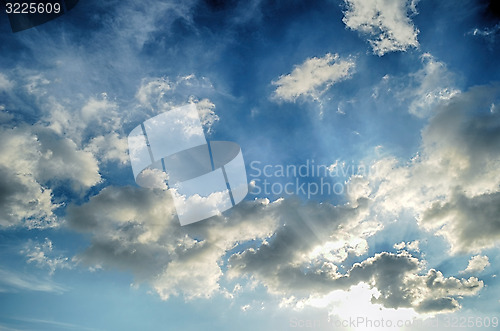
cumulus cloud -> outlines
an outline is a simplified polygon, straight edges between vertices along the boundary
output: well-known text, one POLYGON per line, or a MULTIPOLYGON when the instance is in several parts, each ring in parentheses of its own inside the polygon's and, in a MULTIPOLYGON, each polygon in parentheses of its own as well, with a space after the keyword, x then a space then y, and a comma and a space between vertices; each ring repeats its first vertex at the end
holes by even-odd
POLYGON ((42 128, 36 128, 34 132, 40 147, 39 149, 40 157, 37 161, 37 167, 33 170, 38 180, 44 183, 51 181, 63 181, 68 180, 75 191, 86 190, 99 182, 101 178, 99 172, 97 161, 92 154, 79 149, 72 140, 60 137, 49 130, 42 128))
POLYGON ((376 0, 367 2, 362 0, 345 0, 346 8, 344 15, 343 21, 348 28, 370 36, 369 41, 375 54, 381 56, 389 52, 400 51, 404 51, 411 47, 418 47, 419 44, 417 38, 419 32, 407 14, 414 15, 417 13, 416 6, 417 1, 413 0, 398 0, 392 1, 376 0))
POLYGON ((467 273, 471 274, 476 273, 481 273, 486 267, 490 266, 489 258, 486 256, 476 255, 471 258, 466 269, 460 272, 463 273, 467 273))
POLYGON ((474 296, 483 288, 484 283, 473 276, 468 279, 458 279, 454 277, 444 277, 442 273, 433 269, 428 270, 426 274, 420 274, 425 263, 406 252, 396 254, 383 252, 354 265, 345 273, 334 272, 326 273, 313 272, 307 274, 288 268, 278 277, 269 275, 284 267, 285 261, 275 266, 266 263, 265 267, 273 269, 270 273, 263 273, 264 267, 254 274, 254 266, 246 267, 246 260, 242 261, 245 266, 244 272, 248 272, 258 280, 289 297, 283 304, 297 307, 312 306, 321 306, 334 308, 331 314, 336 314, 336 309, 351 310, 358 308, 360 304, 386 312, 395 309, 414 314, 426 314, 449 313, 457 310, 461 307, 458 300, 465 296, 474 296), (339 302, 339 298, 348 297, 354 292, 359 297, 364 297, 365 303, 358 300, 350 300, 339 302), (298 291, 297 285, 301 286, 308 282, 316 285, 310 287, 308 291, 298 291), (295 280, 291 284, 290 279, 295 280))
POLYGON ((500 118, 498 113, 490 111, 491 105, 497 102, 499 91, 497 86, 479 86, 454 96, 447 102, 437 106, 436 113, 422 131, 422 140, 420 151, 405 165, 390 156, 377 161, 372 165, 369 177, 370 196, 374 201, 373 208, 381 213, 398 214, 405 209, 414 211, 421 226, 445 237, 451 245, 451 252, 475 251, 494 246, 500 238, 499 213, 500 176, 498 169, 500 165, 500 118))
MULTIPOLYGON (((140 95, 145 96, 157 106, 162 105, 159 109, 155 108, 153 112, 158 113, 171 104, 165 103, 161 89, 152 89, 152 93, 147 94, 141 86, 138 90, 138 99, 134 101, 131 111, 125 117, 117 102, 108 97, 107 93, 86 97, 79 94, 73 98, 58 98, 54 96, 54 82, 43 75, 20 71, 19 80, 24 88, 11 93, 7 97, 8 104, 7 108, 27 106, 17 102, 22 98, 31 99, 39 110, 38 118, 32 126, 24 125, 14 128, 9 127, 9 121, 14 118, 4 111, 6 107, 2 105, 2 113, 7 121, 0 129, 0 150, 3 154, 0 158, 0 179, 2 183, 0 222, 1 226, 12 226, 22 224, 30 228, 41 228, 59 225, 53 211, 60 206, 56 201, 60 198, 53 195, 54 188, 64 186, 79 194, 83 194, 89 189, 102 181, 100 166, 112 162, 125 166, 129 161, 127 139, 122 127, 131 122, 140 123, 148 114, 144 109, 140 95)), ((196 104, 201 120, 209 133, 218 119, 215 110, 215 105, 208 99, 199 100, 181 93, 184 102, 192 102, 196 104)), ((172 85, 173 92, 194 85, 210 89, 209 81, 191 75, 177 79, 172 85)))
POLYGON ((116 162, 122 165, 128 164, 130 161, 128 151, 128 146, 127 139, 115 132, 109 133, 109 134, 93 137, 85 148, 85 151, 91 152, 94 156, 95 155, 100 162, 116 162))
POLYGON ((304 63, 295 67, 293 71, 289 74, 281 76, 278 80, 271 82, 277 87, 273 95, 273 100, 282 100, 290 102, 294 102, 300 97, 309 97, 316 99, 322 95, 325 91, 335 84, 351 77, 355 67, 355 62, 352 58, 341 59, 338 54, 334 54, 327 53, 324 57, 320 58, 315 57, 307 59, 304 63))
POLYGON ((0 197, 0 225, 5 226, 13 226, 23 224, 30 228, 37 228, 52 227, 58 224, 53 212, 59 205, 53 202, 52 188, 60 185, 67 184, 77 192, 83 192, 100 181, 97 163, 92 154, 79 150, 72 140, 59 137, 52 131, 43 127, 37 126, 28 127, 23 126, 12 129, 4 127, 0 128, 0 179, 2 183, 0 197))
POLYGON ((108 99, 107 93, 102 93, 99 97, 89 96, 91 97, 66 102, 66 100, 58 100, 54 98, 49 98, 40 100, 43 112, 40 122, 45 124, 49 128, 59 135, 63 135, 73 140, 79 147, 83 147, 87 139, 102 135, 103 132, 120 132, 126 118, 119 112, 119 108, 117 103, 108 99))
POLYGON ((450 243, 453 249, 461 251, 470 251, 474 252, 486 248, 494 246, 500 239, 500 192, 469 197, 459 192, 452 194, 449 201, 444 203, 436 202, 423 213, 422 217, 424 225, 431 228, 442 227, 436 233, 443 235, 450 243))
POLYGON ((93 234, 90 247, 75 259, 91 266, 109 267, 132 271, 138 283, 147 282, 164 299, 181 294, 187 300, 200 297, 208 298, 217 293, 230 293, 224 286, 225 282, 243 278, 265 285, 269 293, 283 297, 294 297, 300 300, 307 300, 314 296, 323 296, 335 290, 347 291, 363 282, 380 293, 372 301, 386 308, 408 308, 418 312, 448 312, 461 308, 458 301, 461 296, 475 295, 484 284, 476 278, 463 279, 447 278, 431 268, 425 275, 420 275, 425 263, 404 251, 397 254, 383 252, 356 264, 342 272, 338 266, 350 256, 360 256, 367 253, 367 239, 381 229, 381 224, 369 219, 369 200, 362 198, 349 204, 336 206, 312 202, 305 204, 293 199, 243 201, 226 215, 216 216, 202 222, 182 227, 178 223, 168 190, 149 190, 133 187, 108 187, 81 206, 72 205, 68 208, 67 221, 72 228, 93 234))
MULTIPOLYGON (((92 233, 92 245, 76 259, 92 266, 111 267, 133 271, 137 282, 148 282, 164 300, 174 295, 182 295, 187 299, 211 296, 215 293, 227 293, 221 284, 225 278, 222 266, 230 264, 230 277, 237 277, 242 270, 241 257, 245 255, 251 256, 250 251, 235 255, 228 259, 227 254, 241 244, 254 242, 260 253, 244 265, 255 274, 270 264, 276 263, 284 268, 280 275, 286 279, 288 270, 298 278, 294 281, 289 279, 289 285, 296 290, 301 286, 308 289, 325 290, 327 284, 321 282, 324 275, 335 273, 337 269, 335 264, 345 260, 349 254, 360 255, 367 251, 366 238, 380 229, 376 222, 362 221, 366 214, 367 201, 361 200, 351 206, 336 206, 312 203, 304 206, 297 200, 278 200, 272 203, 267 200, 244 201, 232 209, 228 215, 216 216, 202 222, 183 227, 179 226, 169 191, 160 190, 148 190, 130 187, 107 187, 87 203, 80 206, 73 205, 68 208, 67 221, 69 226, 78 230, 92 233), (309 266, 314 272, 306 276, 299 268, 309 266), (306 281, 301 285, 300 276, 306 281)), ((276 288, 270 292, 279 292, 276 288)))
POLYGON ((398 250, 402 250, 407 249, 405 250, 418 252, 420 251, 419 244, 420 246, 420 241, 418 240, 414 240, 416 241, 408 242, 403 242, 395 244, 393 247, 398 250))
POLYGON ((231 217, 218 216, 189 226, 181 227, 175 213, 175 209, 169 192, 162 190, 149 190, 133 187, 107 187, 96 196, 92 197, 86 205, 68 207, 67 224, 76 229, 93 234, 91 246, 77 259, 92 266, 98 265, 133 271, 137 282, 147 282, 153 286, 162 298, 166 299, 170 296, 183 294, 188 299, 196 297, 208 297, 220 290, 218 282, 222 275, 221 266, 222 256, 239 243, 270 236, 276 226, 273 209, 280 203, 270 203, 266 200, 243 203, 231 210, 231 217))
POLYGON ((417 312, 428 313, 441 313, 454 311, 460 308, 457 298, 463 296, 473 296, 484 286, 483 282, 473 277, 466 279, 459 279, 452 277, 445 278, 441 272, 431 269, 424 275, 417 274, 421 268, 419 260, 404 252, 399 254, 381 253, 358 264, 355 264, 349 272, 349 279, 362 280, 373 285, 380 292, 380 296, 372 301, 382 303, 385 307, 394 308, 406 307, 414 308, 417 312))
POLYGON ((266 286, 270 292, 284 295, 289 289, 302 294, 314 292, 323 292, 331 286, 331 281, 336 275, 339 263, 345 260, 349 254, 361 255, 367 252, 366 238, 372 235, 379 230, 379 223, 372 221, 364 221, 368 211, 368 200, 360 199, 357 204, 342 206, 333 206, 329 204, 310 203, 304 206, 296 205, 286 200, 280 215, 284 222, 273 237, 272 241, 266 242, 257 249, 251 248, 232 256, 229 260, 230 267, 228 271, 228 276, 233 278, 248 274, 252 274, 266 286))

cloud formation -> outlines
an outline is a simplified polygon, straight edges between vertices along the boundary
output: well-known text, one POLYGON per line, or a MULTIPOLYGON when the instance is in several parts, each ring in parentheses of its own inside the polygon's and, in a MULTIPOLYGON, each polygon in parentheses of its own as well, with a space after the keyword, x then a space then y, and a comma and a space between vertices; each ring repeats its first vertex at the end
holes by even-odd
POLYGON ((467 268, 460 272, 465 274, 469 273, 470 274, 474 274, 481 273, 486 267, 490 266, 489 258, 487 256, 477 255, 472 257, 469 261, 467 268))
POLYGON ((407 164, 401 165, 398 160, 388 157, 379 160, 374 163, 368 177, 369 196, 374 199, 374 208, 379 212, 397 215, 404 210, 411 210, 415 212, 422 228, 434 231, 448 240, 452 252, 473 252, 495 246, 500 238, 499 199, 500 176, 497 170, 500 166, 500 113, 491 111, 493 105, 498 102, 499 90, 497 86, 477 86, 468 91, 454 96, 447 102, 437 105, 436 113, 422 131, 422 140, 420 150, 407 164))
POLYGON ((395 97, 404 103, 408 108, 409 113, 421 118, 429 117, 438 109, 440 104, 445 103, 454 96, 461 92, 456 86, 457 79, 453 73, 449 71, 444 63, 438 60, 428 53, 424 53, 420 58, 422 63, 422 68, 416 71, 402 77, 393 77, 385 76, 380 85, 376 87, 374 96, 377 96, 378 90, 384 89, 389 93, 391 100, 395 97))
POLYGON ((366 2, 362 0, 345 0, 346 9, 344 13, 343 21, 348 28, 370 36, 369 41, 374 53, 381 57, 388 52, 401 51, 405 51, 410 47, 418 47, 419 45, 417 38, 419 31, 413 24, 407 14, 414 15, 417 13, 416 6, 417 1, 413 0, 396 0, 392 1, 376 0, 366 2))
POLYGON ((420 313, 440 313, 454 311, 460 308, 459 297, 475 295, 484 285, 477 278, 461 279, 446 277, 432 268, 423 276, 424 262, 403 251, 396 254, 383 252, 354 265, 342 272, 339 266, 350 256, 360 256, 367 253, 367 240, 381 229, 381 223, 368 220, 369 200, 362 198, 345 205, 336 206, 312 202, 305 204, 293 199, 244 201, 225 216, 219 216, 185 227, 179 226, 168 190, 148 190, 132 187, 107 187, 87 203, 80 206, 73 205, 68 208, 67 222, 72 228, 92 234, 91 246, 75 259, 92 267, 116 268, 130 271, 134 274, 137 283, 147 283, 155 289, 162 299, 182 295, 185 299, 208 298, 216 294, 232 292, 225 287, 228 282, 253 281, 263 285, 270 294, 283 298, 294 297, 303 301, 315 296, 324 296, 335 290, 348 291, 354 286, 364 283, 381 294, 372 300, 386 308, 408 308, 420 313))
POLYGON ((175 210, 169 191, 157 190, 149 190, 133 187, 107 187, 83 206, 69 206, 67 219, 70 226, 81 231, 93 233, 92 245, 77 259, 92 266, 112 267, 132 271, 136 277, 137 282, 149 282, 164 300, 173 295, 184 294, 185 298, 208 297, 219 290, 218 282, 222 275, 220 263, 223 255, 240 243, 269 237, 276 226, 273 210, 278 203, 270 203, 266 200, 244 203, 239 205, 231 211, 231 219, 222 216, 181 228, 175 214, 175 210))
POLYGON ((54 274, 57 269, 71 269, 72 267, 69 258, 61 256, 53 256, 55 252, 54 251, 53 244, 51 240, 45 237, 45 241, 41 243, 30 241, 20 253, 26 255, 26 262, 30 264, 33 263, 40 268, 48 268, 50 275, 54 274))
POLYGON ((58 205, 52 201, 52 188, 67 182, 76 192, 81 192, 96 184, 100 179, 97 163, 92 154, 79 150, 72 140, 59 137, 52 131, 46 128, 38 126, 29 127, 24 126, 15 128, 0 127, 0 179, 2 183, 0 197, 0 225, 5 227, 23 224, 29 228, 40 228, 56 226, 57 222, 53 212, 58 205), (48 185, 49 181, 53 184, 48 185))
POLYGON ((346 79, 350 78, 354 71, 355 66, 355 62, 352 58, 341 59, 338 54, 333 55, 328 52, 324 57, 320 58, 314 57, 308 59, 300 65, 296 66, 290 74, 280 76, 280 78, 271 83, 277 87, 273 95, 273 100, 283 100, 289 102, 294 102, 300 97, 309 97, 313 99, 317 99, 328 89, 333 85, 346 79))
POLYGON ((52 281, 52 280, 40 277, 37 277, 31 274, 27 275, 27 274, 15 272, 9 270, 1 269, 0 267, 0 292, 8 292, 31 291, 47 292, 56 293, 62 293, 67 291, 68 289, 52 281))

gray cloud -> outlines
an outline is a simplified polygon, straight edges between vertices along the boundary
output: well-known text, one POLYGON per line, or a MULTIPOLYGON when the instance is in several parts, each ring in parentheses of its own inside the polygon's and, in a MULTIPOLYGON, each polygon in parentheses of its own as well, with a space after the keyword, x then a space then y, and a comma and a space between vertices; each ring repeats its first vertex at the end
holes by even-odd
POLYGON ((442 226, 438 233, 444 235, 451 244, 453 248, 459 251, 479 251, 484 248, 491 247, 500 241, 500 192, 475 196, 470 198, 460 192, 455 192, 447 203, 434 203, 430 208, 426 210, 422 216, 422 222, 431 227, 442 226))
POLYGON ((500 115, 495 109, 500 92, 497 86, 477 86, 468 91, 454 96, 447 101, 438 105, 434 115, 422 132, 422 140, 420 151, 405 165, 401 165, 395 158, 386 158, 376 161, 371 168, 370 175, 364 177, 369 180, 369 196, 374 199, 373 208, 377 212, 394 215, 406 210, 411 210, 415 212, 420 225, 425 229, 435 231, 449 240, 452 252, 477 251, 497 244, 499 237, 499 221, 498 196, 500 189, 500 115))
POLYGON ((136 277, 137 282, 149 282, 163 298, 182 293, 188 298, 210 296, 219 289, 218 281, 222 274, 219 264, 222 260, 222 256, 239 243, 269 237, 276 226, 275 213, 272 211, 278 203, 269 204, 266 200, 242 203, 232 210, 230 219, 221 216, 182 228, 178 222, 169 191, 149 190, 133 187, 107 187, 96 196, 92 197, 88 203, 81 206, 72 206, 68 208, 67 222, 72 228, 92 233, 92 245, 78 257, 78 260, 92 266, 112 267, 132 271, 136 277))
POLYGON ((96 184, 100 179, 97 164, 92 154, 79 150, 71 140, 59 137, 49 130, 39 126, 28 127, 23 126, 13 129, 0 126, 0 182, 2 183, 0 193, 0 225, 5 226, 12 226, 22 224, 30 228, 38 228, 51 227, 57 225, 53 212, 58 206, 53 200, 51 188, 63 182, 68 182, 76 191, 81 192, 96 184), (51 187, 46 184, 52 180, 51 187))
MULTIPOLYGON (((239 276, 248 273, 260 281, 272 292, 287 296, 291 296, 306 299, 310 296, 326 295, 336 290, 342 290, 349 291, 351 287, 363 283, 378 291, 380 295, 372 297, 372 303, 382 304, 386 308, 411 308, 420 313, 444 313, 457 310, 461 308, 457 300, 464 296, 474 296, 484 286, 483 282, 473 277, 467 279, 445 278, 441 272, 430 269, 426 275, 419 275, 423 268, 423 262, 405 252, 397 254, 383 252, 354 265, 344 274, 326 269, 315 269, 305 273, 301 266, 295 266, 285 259, 275 260, 271 262, 262 259, 257 267, 255 256, 259 253, 249 249, 247 252, 231 257, 232 268, 237 268, 239 276)), ((262 254, 270 255, 267 250, 263 250, 262 254)))
POLYGON ((366 239, 380 229, 380 223, 367 221, 369 201, 363 198, 351 204, 336 206, 311 202, 305 205, 296 200, 278 200, 271 203, 266 200, 246 201, 237 206, 226 216, 219 216, 185 227, 179 226, 168 191, 143 189, 132 187, 107 187, 85 205, 68 207, 67 223, 73 228, 93 234, 90 247, 75 259, 92 267, 116 268, 131 271, 139 283, 147 282, 164 300, 173 295, 181 295, 188 300, 199 297, 210 297, 216 293, 227 292, 223 284, 228 280, 251 279, 265 286, 269 293, 283 297, 293 296, 304 300, 315 295, 325 295, 335 290, 348 290, 353 286, 364 283, 380 292, 380 296, 372 298, 372 302, 381 304, 387 308, 412 308, 419 312, 444 312, 461 308, 458 301, 461 296, 474 295, 484 286, 477 278, 464 279, 446 278, 438 271, 432 269, 425 275, 420 275, 424 262, 403 251, 397 254, 383 252, 354 265, 344 274, 337 267, 350 255, 366 254, 366 239), (244 243, 251 246, 238 252, 238 246, 244 243), (236 253, 227 253, 236 249, 236 253))

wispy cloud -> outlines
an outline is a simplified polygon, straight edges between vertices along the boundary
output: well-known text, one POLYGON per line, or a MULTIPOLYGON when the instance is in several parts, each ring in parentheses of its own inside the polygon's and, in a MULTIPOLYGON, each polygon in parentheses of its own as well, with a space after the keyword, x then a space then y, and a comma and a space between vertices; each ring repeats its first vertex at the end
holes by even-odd
POLYGON ((61 293, 67 291, 67 288, 52 281, 53 280, 47 279, 39 278, 32 275, 28 275, 17 272, 7 270, 3 269, 0 269, 0 288, 5 292, 30 291, 48 292, 61 293))
POLYGON ((398 100, 402 109, 407 109, 409 113, 421 118, 426 118, 436 113, 439 109, 439 104, 444 104, 454 96, 461 92, 457 85, 459 85, 456 75, 447 68, 446 64, 438 60, 429 53, 425 53, 420 56, 422 65, 420 69, 405 75, 399 76, 395 76, 385 75, 379 84, 374 87, 372 97, 377 100, 388 100, 391 104, 398 100))
POLYGON ((72 265, 67 257, 59 256, 52 256, 55 254, 52 241, 45 237, 45 242, 41 243, 30 241, 20 253, 26 255, 26 263, 33 263, 37 266, 41 268, 48 268, 51 276, 58 269, 71 269, 72 265))
MULTIPOLYGON (((5 330, 25 330, 26 328, 33 329, 45 329, 49 326, 51 329, 62 330, 74 330, 91 331, 95 331, 100 330, 95 328, 91 328, 80 325, 58 321, 34 318, 20 317, 9 317, 7 320, 11 322, 10 324, 15 325, 16 329, 11 328, 7 328, 7 326, 5 330)), ((0 326, 0 330, 4 330, 1 325, 0 326)))

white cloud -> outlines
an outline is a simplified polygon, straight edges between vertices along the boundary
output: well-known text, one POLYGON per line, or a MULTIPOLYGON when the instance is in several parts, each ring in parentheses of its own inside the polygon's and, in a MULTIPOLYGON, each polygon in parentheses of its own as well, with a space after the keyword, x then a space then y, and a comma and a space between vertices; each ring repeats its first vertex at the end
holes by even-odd
MULTIPOLYGON (((141 84, 138 88, 135 97, 141 107, 151 110, 153 115, 160 113, 172 107, 180 104, 184 104, 189 101, 197 103, 195 96, 204 92, 214 91, 214 87, 209 79, 205 77, 198 77, 194 74, 190 74, 185 76, 171 77, 153 77, 143 78, 141 84)), ((211 107, 203 102, 201 106, 211 107)))
POLYGON ((8 78, 7 76, 1 73, 0 74, 0 91, 6 91, 12 88, 13 84, 8 78))
POLYGON ((347 273, 339 273, 336 264, 348 258, 346 252, 357 255, 366 253, 365 238, 378 230, 377 225, 362 221, 366 215, 366 204, 360 201, 357 207, 310 204, 305 206, 295 201, 280 200, 270 203, 265 200, 243 203, 234 208, 230 218, 221 216, 187 227, 180 227, 174 217, 172 203, 166 191, 143 190, 136 188, 113 188, 109 187, 81 207, 70 207, 67 220, 71 226, 93 234, 91 246, 77 259, 88 264, 132 270, 138 282, 148 282, 164 300, 173 295, 183 295, 187 300, 227 292, 220 284, 228 275, 229 279, 249 277, 265 285, 269 292, 283 296, 293 295, 301 300, 324 295, 335 289, 345 291, 363 281, 381 293, 373 300, 386 308, 410 308, 419 313, 436 313, 453 311, 459 309, 458 299, 462 296, 475 295, 484 285, 475 278, 464 279, 446 278, 438 271, 431 270, 424 276, 419 275, 424 263, 405 252, 397 254, 382 253, 353 266, 347 273), (233 254, 229 259, 227 276, 222 270, 227 252, 242 243, 254 239, 265 240, 262 245, 233 254))
POLYGON ((370 197, 374 200, 373 207, 377 213, 397 215, 404 210, 413 210, 422 228, 433 232, 446 238, 450 244, 452 252, 472 252, 495 246, 500 238, 500 221, 499 217, 500 193, 500 174, 498 170, 500 166, 500 115, 489 111, 491 104, 495 103, 500 94, 500 90, 493 86, 480 86, 456 95, 444 104, 438 105, 434 115, 422 132, 422 141, 420 150, 413 159, 404 164, 393 158, 387 157, 377 161, 373 164, 369 175, 364 177, 370 181, 370 197), (471 115, 481 111, 481 116, 471 115))
POLYGON ((119 132, 127 118, 119 112, 119 108, 116 102, 109 100, 106 93, 102 93, 98 98, 92 97, 85 99, 78 99, 69 103, 64 100, 57 100, 54 98, 43 98, 39 102, 44 111, 40 122, 45 124, 49 128, 59 135, 67 137, 80 147, 84 147, 84 141, 90 137, 98 137, 105 133, 119 132))
POLYGON ((164 77, 165 78, 155 78, 144 80, 143 81, 136 94, 136 98, 142 105, 152 107, 154 106, 153 101, 157 102, 162 99, 166 92, 173 89, 173 83, 171 83, 169 79, 164 77))
POLYGON ((395 0, 391 1, 379 0, 364 1, 362 0, 345 0, 346 6, 343 21, 348 28, 370 36, 369 41, 375 54, 381 56, 389 52, 398 51, 404 51, 411 47, 418 47, 418 43, 417 36, 419 32, 408 16, 408 14, 413 15, 417 13, 415 0, 395 0))
POLYGON ((44 243, 38 243, 30 241, 26 246, 26 247, 20 252, 26 256, 26 263, 34 263, 37 267, 42 268, 49 268, 49 274, 52 275, 58 269, 71 269, 72 266, 68 258, 60 255, 58 256, 53 256, 54 254, 53 244, 51 240, 46 237, 44 243))
POLYGON ((194 99, 191 100, 196 103, 196 105, 200 118, 200 120, 203 126, 206 127, 208 132, 211 132, 215 123, 215 122, 219 121, 219 117, 215 114, 215 104, 208 99, 203 99, 198 101, 194 99))
MULTIPOLYGON (((265 268, 259 268, 254 276, 272 289, 281 291, 289 299, 286 305, 294 305, 298 308, 302 308, 307 305, 317 307, 329 307, 332 315, 344 312, 343 318, 360 316, 358 308, 364 307, 366 312, 380 317, 381 312, 385 316, 397 316, 399 320, 404 315, 414 317, 420 314, 429 314, 448 313, 460 309, 459 299, 465 296, 474 296, 484 287, 483 282, 474 277, 467 279, 459 279, 452 277, 444 277, 441 272, 431 269, 422 275, 424 261, 419 260, 405 252, 395 254, 383 252, 353 265, 345 274, 339 273, 322 274, 318 272, 313 272, 304 275, 293 268, 288 268, 278 276, 271 274, 284 267, 284 263, 279 264, 277 268, 266 263, 265 267, 271 268, 271 272, 265 272, 265 268), (313 285, 302 293, 297 290, 306 283, 313 285), (352 300, 346 298, 354 296, 358 299, 352 300)), ((245 266, 243 272, 254 273, 255 268, 245 266)), ((244 264, 249 261, 245 259, 244 264)))
POLYGON ((453 87, 453 78, 447 70, 445 64, 435 60, 430 54, 425 54, 421 57, 424 64, 424 68, 418 71, 413 75, 418 84, 415 89, 409 88, 414 91, 407 90, 414 98, 410 104, 409 108, 409 112, 420 117, 428 114, 429 110, 438 105, 438 103, 449 100, 461 91, 453 87))
POLYGON ((497 35, 500 30, 500 23, 499 23, 494 26, 490 28, 486 28, 482 29, 476 28, 472 30, 469 34, 474 36, 477 37, 485 39, 489 44, 491 46, 495 43, 497 35))
POLYGON ((36 180, 34 174, 40 156, 39 147, 35 136, 18 128, 16 129, 0 129, 0 225, 6 227, 20 224, 23 220, 28 228, 39 227, 50 227, 56 225, 55 218, 52 211, 57 207, 51 201, 52 195, 51 190, 40 185, 36 180))
POLYGON ((56 135, 50 130, 43 128, 35 128, 36 140, 40 143, 39 156, 37 167, 33 171, 37 179, 44 183, 53 180, 58 181, 68 180, 75 191, 84 191, 98 183, 101 179, 98 166, 97 161, 91 153, 79 149, 75 142, 69 139, 60 137, 56 135))
POLYGON ((336 83, 350 78, 355 68, 355 62, 352 58, 342 59, 337 54, 333 55, 329 53, 320 58, 315 57, 307 59, 304 63, 295 67, 293 71, 289 74, 281 76, 278 80, 271 82, 277 87, 273 95, 273 99, 294 102, 300 97, 309 97, 316 99, 322 95, 326 90, 336 83))
POLYGON ((248 304, 241 306, 240 309, 245 312, 250 309, 251 309, 251 306, 248 304))
POLYGON ((39 126, 27 127, 23 126, 13 129, 0 127, 0 182, 2 182, 0 193, 0 226, 14 226, 22 224, 29 228, 41 228, 57 226, 57 222, 53 212, 58 206, 52 199, 52 187, 67 183, 79 194, 100 181, 97 163, 92 154, 79 150, 73 141, 59 137, 50 130, 39 126), (53 182, 49 188, 48 181, 53 182))
POLYGON ((100 162, 116 162, 122 165, 128 164, 130 161, 128 151, 128 146, 127 139, 114 132, 108 134, 92 138, 84 150, 90 152, 97 157, 100 162))
POLYGON ((481 273, 486 267, 490 266, 489 258, 486 256, 476 255, 471 258, 466 269, 460 272, 463 273, 467 273, 471 274, 476 273, 481 273))
POLYGON ((169 192, 161 190, 150 190, 128 187, 119 188, 107 187, 85 205, 79 207, 71 206, 68 210, 68 222, 71 227, 93 233, 92 245, 77 259, 87 264, 131 270, 134 274, 137 282, 147 282, 152 285, 160 296, 165 300, 172 295, 182 295, 187 299, 198 297, 208 297, 219 291, 219 281, 222 275, 221 267, 219 263, 223 255, 237 243, 270 236, 276 226, 272 210, 278 207, 265 208, 279 203, 268 204, 267 200, 241 204, 232 210, 232 215, 230 219, 221 216, 185 227, 179 225, 169 192), (268 211, 269 215, 263 212, 268 211))
POLYGON ((173 108, 185 105, 187 103, 195 103, 202 124, 209 133, 213 130, 213 125, 220 119, 215 112, 215 104, 208 98, 199 99, 194 96, 198 94, 206 94, 206 92, 214 92, 214 88, 211 82, 205 77, 198 78, 193 74, 178 77, 174 80, 167 77, 157 78, 145 78, 138 89, 135 97, 138 102, 138 106, 140 110, 151 116, 167 111, 173 108))
POLYGON ((409 251, 419 252, 420 251, 419 244, 420 244, 419 240, 415 240, 417 241, 409 242, 403 242, 395 244, 394 245, 393 247, 398 250, 403 250, 405 249, 409 251))
MULTIPOLYGON (((229 281, 246 279, 263 285, 269 293, 282 297, 294 297, 301 303, 315 297, 320 298, 335 290, 346 291, 362 283, 369 284, 369 293, 379 293, 369 300, 385 309, 408 309, 409 314, 429 314, 450 312, 460 309, 460 297, 476 295, 484 284, 476 278, 460 279, 445 276, 432 268, 423 274, 425 261, 417 259, 405 251, 395 254, 382 252, 340 272, 339 265, 350 256, 360 256, 368 251, 367 239, 381 229, 382 225, 370 216, 370 200, 361 196, 345 205, 335 206, 325 203, 302 204, 297 200, 281 199, 271 203, 266 200, 246 201, 233 208, 228 216, 219 216, 184 227, 179 226, 169 192, 162 190, 148 190, 130 187, 107 187, 83 206, 69 206, 67 218, 68 224, 72 227, 92 234, 91 246, 76 259, 86 264, 132 271, 138 283, 145 282, 151 285, 163 300, 180 294, 187 300, 229 293, 224 284, 229 281), (228 252, 251 240, 263 243, 235 252, 227 257, 228 252)), ((405 244, 407 250, 418 250, 418 241, 405 244)))

